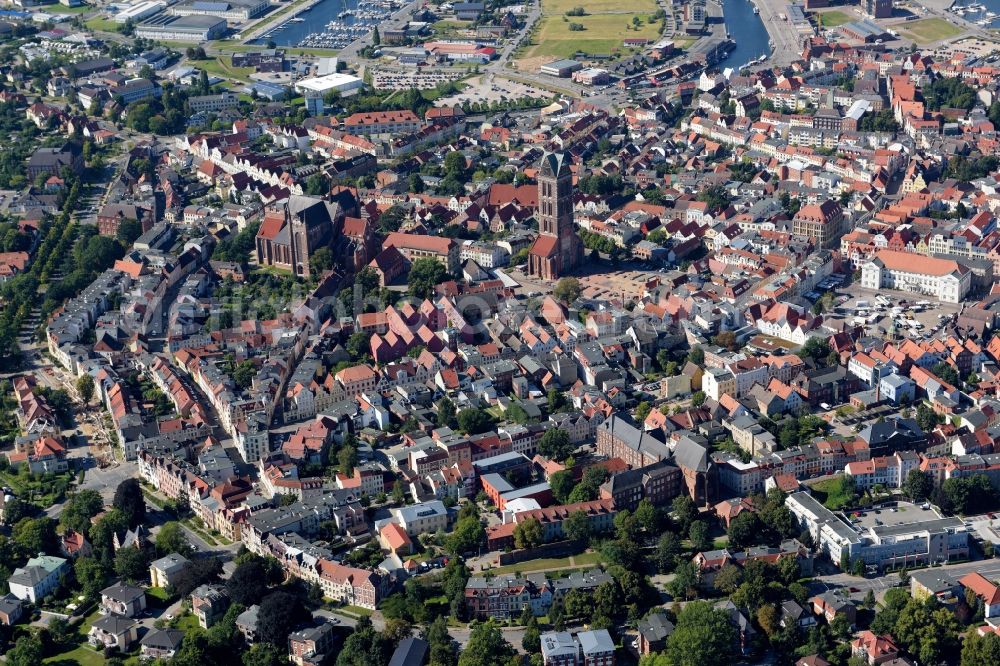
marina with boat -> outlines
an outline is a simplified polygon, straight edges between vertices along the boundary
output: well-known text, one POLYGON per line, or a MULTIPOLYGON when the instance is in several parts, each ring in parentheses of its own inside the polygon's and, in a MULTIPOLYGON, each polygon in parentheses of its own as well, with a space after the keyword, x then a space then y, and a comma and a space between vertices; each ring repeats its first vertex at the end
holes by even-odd
POLYGON ((318 0, 303 8, 294 16, 255 38, 257 43, 273 42, 277 45, 333 49, 341 49, 358 39, 371 33, 374 28, 405 4, 400 0, 318 0))
POLYGON ((995 27, 996 21, 1000 18, 1000 14, 997 10, 996 2, 988 0, 984 2, 975 1, 967 3, 960 1, 953 4, 949 11, 969 22, 973 23, 981 27, 988 28, 995 27))

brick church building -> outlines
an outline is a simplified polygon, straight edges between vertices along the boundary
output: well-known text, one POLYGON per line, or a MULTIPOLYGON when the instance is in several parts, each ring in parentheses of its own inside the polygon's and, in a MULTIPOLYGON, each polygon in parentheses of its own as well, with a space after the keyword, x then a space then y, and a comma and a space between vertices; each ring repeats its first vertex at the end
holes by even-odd
POLYGON ((309 259, 313 252, 321 247, 329 247, 335 236, 340 233, 343 217, 339 205, 320 198, 301 195, 291 195, 288 199, 277 202, 268 208, 256 237, 256 248, 259 263, 264 266, 272 266, 292 271, 295 276, 310 278, 311 270, 309 259))
POLYGON ((538 213, 539 233, 530 250, 528 260, 528 273, 548 280, 554 280, 570 272, 582 262, 584 251, 583 244, 576 232, 574 224, 573 191, 572 175, 568 156, 560 153, 547 153, 543 156, 537 177, 539 191, 538 202, 538 213))

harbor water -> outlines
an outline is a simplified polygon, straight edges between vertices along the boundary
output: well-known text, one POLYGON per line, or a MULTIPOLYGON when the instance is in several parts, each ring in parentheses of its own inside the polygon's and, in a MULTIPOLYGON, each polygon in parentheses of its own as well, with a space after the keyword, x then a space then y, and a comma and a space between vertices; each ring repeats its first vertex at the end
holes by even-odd
POLYGON ((723 0, 723 7, 726 27, 731 39, 735 40, 736 45, 726 58, 718 64, 718 69, 723 70, 730 67, 736 70, 756 60, 765 55, 769 56, 772 50, 769 44, 769 36, 759 15, 755 14, 753 4, 748 0, 723 0))
POLYGON ((950 9, 954 14, 985 29, 1000 27, 1000 0, 957 0, 950 9))
POLYGON ((372 29, 379 24, 402 4, 397 0, 320 0, 315 5, 259 37, 255 42, 263 44, 272 41, 278 46, 292 46, 330 48, 342 48, 356 39, 371 33, 372 29))

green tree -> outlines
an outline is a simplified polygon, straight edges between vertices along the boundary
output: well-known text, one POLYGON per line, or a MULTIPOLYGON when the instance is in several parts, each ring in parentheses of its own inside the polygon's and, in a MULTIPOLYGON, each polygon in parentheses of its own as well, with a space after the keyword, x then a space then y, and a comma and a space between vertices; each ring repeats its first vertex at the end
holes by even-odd
POLYGON ((33 555, 40 553, 52 553, 56 552, 58 540, 55 530, 56 522, 52 519, 44 516, 37 518, 25 518, 21 520, 14 526, 12 535, 14 542, 26 552, 33 555))
POLYGON ((940 664, 947 655, 956 654, 959 649, 958 636, 961 628, 955 615, 942 606, 933 595, 927 599, 911 599, 900 611, 892 635, 900 641, 905 649, 918 658, 921 663, 930 664, 940 664))
POLYGON ((877 634, 891 634, 895 629, 896 623, 902 610, 912 598, 904 588, 892 588, 887 590, 882 603, 882 607, 877 611, 870 627, 871 631, 877 634))
POLYGON ((283 650, 272 644, 263 642, 252 644, 249 649, 243 652, 242 659, 243 666, 287 666, 288 662, 288 658, 287 651, 283 650))
POLYGON ((960 666, 981 666, 987 664, 1000 664, 1000 636, 991 632, 981 636, 975 631, 968 631, 962 645, 960 666))
POLYGON ((675 630, 668 639, 666 652, 671 666, 703 666, 707 664, 729 664, 733 656, 732 650, 736 642, 735 630, 726 612, 716 609, 707 602, 696 601, 686 605, 678 615, 675 630))
POLYGON ((558 280, 553 290, 553 295, 565 304, 571 304, 579 298, 582 290, 578 279, 571 277, 565 277, 558 280))
POLYGON ((689 529, 688 534, 692 547, 696 551, 702 551, 709 550, 712 545, 712 541, 709 532, 708 526, 704 521, 696 520, 691 525, 689 529))
POLYGON ((85 489, 71 495, 64 505, 60 518, 60 522, 64 527, 86 535, 89 531, 91 526, 91 519, 103 511, 104 507, 103 499, 98 491, 90 489, 85 489))
POLYGON ((530 615, 522 640, 522 648, 529 654, 533 654, 540 653, 541 648, 540 639, 540 631, 537 620, 533 615, 530 615))
POLYGON ((29 635, 18 638, 13 648, 6 653, 6 666, 37 666, 42 663, 43 651, 43 647, 40 640, 37 636, 29 635))
POLYGON ((561 470, 552 474, 549 478, 549 484, 554 497, 558 503, 563 504, 567 503, 569 497, 575 485, 575 482, 571 471, 567 470, 561 470))
POLYGON ((254 558, 238 564, 227 582, 226 588, 231 600, 245 607, 249 607, 259 602, 267 591, 268 577, 264 564, 260 558, 254 558))
POLYGON ((682 535, 687 533, 691 524, 697 517, 698 513, 697 508, 690 496, 686 494, 681 494, 672 501, 671 509, 679 531, 682 535))
POLYGON ((304 606, 301 597, 284 591, 276 591, 267 595, 261 600, 258 613, 258 635, 261 641, 268 643, 282 649, 286 647, 289 633, 298 625, 311 619, 311 615, 304 606))
POLYGON ((131 583, 135 583, 141 580, 147 575, 149 564, 144 551, 134 548, 121 548, 115 555, 114 567, 116 574, 125 580, 131 583))
POLYGON ((95 556, 106 566, 111 567, 114 559, 114 547, 113 542, 115 534, 120 534, 129 528, 128 521, 124 514, 119 509, 112 509, 101 516, 93 526, 89 533, 95 556))
POLYGON ((454 642, 448 632, 447 621, 444 616, 438 616, 424 632, 423 637, 429 644, 430 650, 430 663, 442 666, 457 666, 457 654, 454 642))
POLYGON ((360 360, 369 358, 370 340, 370 336, 362 332, 356 332, 349 337, 345 347, 352 360, 360 360))
POLYGON ((665 532, 661 536, 657 543, 655 558, 658 570, 663 573, 668 573, 673 570, 681 550, 681 544, 680 540, 676 534, 672 532, 665 532))
POLYGON ((354 469, 359 465, 359 457, 357 448, 350 444, 345 444, 338 450, 338 463, 341 473, 346 474, 353 474, 354 469))
POLYGON ((658 508, 647 498, 643 498, 639 503, 634 514, 636 524, 649 534, 652 534, 659 531, 662 515, 658 508))
POLYGON ((370 666, 374 664, 386 664, 389 658, 383 639, 373 627, 369 618, 365 616, 358 621, 354 631, 345 641, 336 661, 336 666, 370 666))
POLYGON ((953 366, 946 362, 943 361, 938 363, 931 368, 932 373, 944 381, 956 387, 960 386, 960 379, 957 371, 953 366))
POLYGON ((436 404, 437 410, 436 419, 439 426, 451 427, 453 428, 457 426, 457 415, 455 405, 448 397, 444 397, 436 404))
POLYGON ((74 572, 77 583, 81 588, 83 595, 92 600, 96 599, 104 585, 108 572, 101 562, 94 558, 80 556, 74 563, 74 572))
POLYGON ((731 564, 726 564, 717 574, 713 582, 714 587, 720 592, 726 595, 730 595, 734 593, 742 583, 742 572, 739 567, 731 564))
POLYGON ((142 226, 136 219, 124 219, 120 223, 116 232, 115 237, 126 249, 131 248, 136 239, 140 237, 142 233, 142 226))
POLYGON ((164 556, 173 553, 178 553, 186 556, 191 554, 192 549, 179 522, 175 521, 167 521, 160 529, 156 536, 155 542, 156 550, 159 555, 164 556))
POLYGON ((568 432, 560 428, 550 428, 543 433, 539 440, 538 447, 538 452, 551 459, 562 461, 569 457, 576 448, 572 443, 568 432))
POLYGON ((731 521, 727 532, 730 547, 741 550, 763 543, 764 532, 761 521, 755 513, 750 511, 743 511, 731 521))
POLYGON ((113 501, 113 507, 121 512, 130 527, 134 527, 144 522, 146 511, 145 501, 138 479, 126 479, 117 486, 113 501))
POLYGON ((445 547, 452 555, 457 555, 477 549, 485 538, 485 531, 478 517, 474 516, 468 516, 457 521, 454 530, 446 539, 445 547))
POLYGON ((76 383, 76 387, 81 399, 84 403, 88 403, 90 401, 94 394, 95 387, 93 377, 88 374, 83 374, 78 379, 76 383))
POLYGON ((590 538, 592 531, 591 523, 589 518, 583 510, 577 510, 570 513, 563 522, 562 526, 565 536, 569 539, 586 542, 590 538))
POLYGON ((434 292, 434 287, 448 279, 447 269, 434 258, 423 257, 415 260, 411 266, 407 281, 409 294, 419 298, 429 298, 434 292))
POLYGON ((532 548, 541 544, 543 540, 543 531, 541 523, 535 518, 531 517, 521 521, 516 525, 513 535, 514 537, 515 547, 519 549, 532 548))
POLYGON ((310 267, 312 272, 319 275, 329 270, 333 267, 333 256, 329 247, 321 247, 314 252, 310 258, 310 267))
POLYGON ((513 648, 503 637, 499 627, 492 619, 486 622, 473 623, 468 642, 459 657, 458 666, 495 666, 507 662, 515 653, 513 648))
POLYGON ((459 411, 456 418, 458 427, 460 431, 466 434, 479 434, 490 430, 495 426, 495 421, 491 415, 484 411, 479 409, 470 407, 459 411))
POLYGON ((933 481, 929 474, 918 469, 912 469, 908 474, 902 488, 904 494, 911 499, 915 501, 922 501, 928 498, 933 490, 933 481))
POLYGON ((698 572, 693 563, 684 559, 680 559, 676 564, 674 571, 674 579, 668 584, 668 588, 672 596, 677 599, 689 599, 696 596, 698 584, 698 572))

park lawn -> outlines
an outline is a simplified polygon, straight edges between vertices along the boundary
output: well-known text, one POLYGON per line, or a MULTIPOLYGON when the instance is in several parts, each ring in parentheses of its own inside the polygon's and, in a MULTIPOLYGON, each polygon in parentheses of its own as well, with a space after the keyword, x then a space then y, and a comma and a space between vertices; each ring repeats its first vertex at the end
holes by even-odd
POLYGON ((588 552, 573 556, 574 562, 578 565, 582 564, 593 565, 598 565, 602 563, 601 555, 597 552, 588 552))
POLYGON ((60 4, 45 6, 41 6, 37 8, 38 11, 55 15, 63 14, 66 15, 73 15, 85 13, 95 8, 85 4, 75 7, 68 7, 60 4))
POLYGON ((71 664, 82 666, 103 666, 107 663, 102 653, 96 651, 88 645, 80 645, 73 650, 55 655, 43 660, 44 664, 58 665, 71 664))
POLYGON ((650 24, 645 22, 636 30, 626 28, 631 25, 632 14, 605 14, 579 17, 572 17, 570 21, 563 21, 561 17, 546 17, 541 20, 538 30, 532 37, 533 46, 526 57, 552 56, 559 58, 569 58, 579 51, 592 54, 608 54, 624 50, 623 40, 627 38, 644 38, 654 41, 659 37, 659 23, 650 24), (583 31, 572 31, 568 28, 572 22, 585 26, 583 31))
POLYGON ((834 10, 832 11, 818 13, 817 16, 819 17, 820 25, 825 28, 833 28, 850 22, 856 20, 851 15, 839 10, 834 10))
POLYGON ((352 615, 358 617, 369 617, 375 612, 371 609, 352 605, 347 605, 336 609, 348 615, 352 615))
POLYGON ((228 56, 220 56, 214 59, 196 61, 192 64, 196 67, 204 70, 209 74, 218 76, 223 78, 236 79, 245 82, 250 81, 250 75, 254 72, 254 68, 246 67, 243 68, 231 66, 232 59, 228 56))
POLYGON ((76 628, 77 634, 80 644, 73 649, 44 659, 43 663, 50 664, 79 664, 83 666, 97 666, 105 664, 103 653, 94 650, 87 643, 87 635, 94 621, 100 618, 101 614, 99 609, 95 609, 92 613, 85 617, 76 628))
POLYGON ((840 481, 837 477, 833 479, 827 479, 811 485, 810 487, 815 498, 826 507, 832 510, 838 510, 843 508, 852 504, 854 500, 854 496, 847 496, 840 492, 840 481))
POLYGON ((472 23, 471 21, 447 20, 441 20, 431 24, 431 29, 436 32, 441 31, 468 30, 472 23))
POLYGON ((94 18, 85 22, 85 25, 92 30, 115 33, 118 32, 119 24, 108 18, 94 18))
POLYGON ((176 618, 174 623, 175 628, 184 631, 187 635, 200 627, 197 617, 190 613, 188 613, 176 618))
POLYGON ((900 29, 919 43, 928 43, 951 38, 962 34, 963 30, 943 18, 932 18, 922 19, 904 24, 900 29))
POLYGON ((602 560, 599 553, 594 552, 572 556, 573 560, 571 563, 570 557, 538 559, 510 565, 487 569, 488 574, 499 575, 517 572, 525 573, 543 570, 551 570, 572 571, 585 568, 589 568, 601 564, 602 560))
POLYGON ((624 3, 620 0, 542 0, 542 11, 544 15, 562 15, 576 7, 583 7, 588 14, 599 14, 611 12, 630 12, 649 15, 655 13, 658 8, 656 0, 628 0, 624 3))

